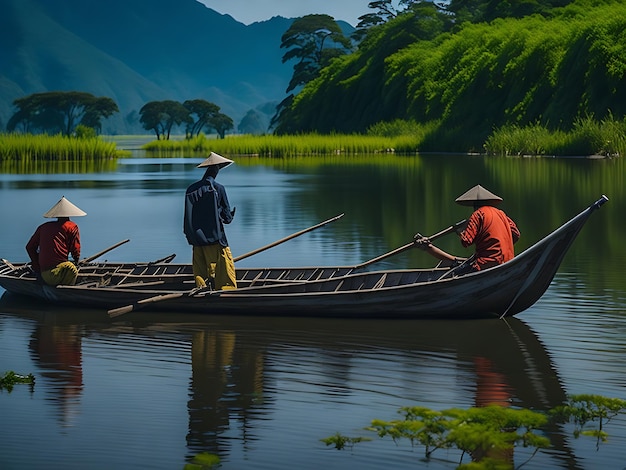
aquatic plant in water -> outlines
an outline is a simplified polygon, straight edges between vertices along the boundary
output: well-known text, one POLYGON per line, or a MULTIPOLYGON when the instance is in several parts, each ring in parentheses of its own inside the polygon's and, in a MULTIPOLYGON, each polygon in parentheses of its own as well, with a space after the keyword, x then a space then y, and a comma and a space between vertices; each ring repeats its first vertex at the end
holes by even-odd
MULTIPOLYGON (((398 411, 403 415, 402 419, 389 421, 374 419, 366 429, 377 433, 380 438, 390 437, 395 443, 404 438, 409 440, 412 446, 423 445, 425 458, 430 459, 434 452, 440 449, 457 449, 461 454, 457 469, 481 469, 514 468, 513 453, 515 446, 534 449, 529 460, 541 449, 550 447, 550 440, 539 433, 551 418, 558 422, 573 422, 575 438, 584 435, 596 437, 598 446, 609 437, 603 427, 614 417, 626 411, 626 400, 605 397, 597 395, 571 395, 565 404, 558 406, 546 413, 503 407, 497 405, 438 411, 423 407, 403 407, 398 411), (461 463, 466 455, 471 456, 471 463, 461 463), (590 428, 589 423, 597 423, 597 428, 590 428)), ((360 437, 350 437, 337 433, 321 440, 328 446, 332 445, 339 450, 352 447, 356 444, 371 439, 360 437)))
POLYGON ((565 404, 552 409, 550 414, 558 420, 563 420, 574 423, 574 430, 573 434, 577 438, 581 436, 589 436, 597 438, 597 444, 599 447, 600 442, 604 442, 608 439, 608 435, 603 427, 613 418, 626 411, 626 400, 614 398, 608 398, 603 396, 590 394, 571 395, 565 404), (597 423, 597 427, 589 428, 589 423, 597 423))
POLYGON ((34 387, 35 378, 33 374, 23 375, 16 374, 14 371, 7 371, 0 379, 0 390, 6 389, 10 393, 13 389, 14 385, 19 384, 29 384, 34 387))

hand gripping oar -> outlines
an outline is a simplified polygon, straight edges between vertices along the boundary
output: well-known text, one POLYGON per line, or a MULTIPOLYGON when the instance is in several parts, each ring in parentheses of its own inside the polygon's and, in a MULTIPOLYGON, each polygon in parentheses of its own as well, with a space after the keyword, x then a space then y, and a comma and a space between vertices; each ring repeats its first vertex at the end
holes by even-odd
POLYGON ((324 226, 334 221, 339 219, 344 216, 344 212, 332 218, 308 228, 295 233, 269 244, 234 258, 235 263, 236 262, 261 252, 283 243, 294 238, 311 231, 324 226))
MULTIPOLYGON (((113 309, 108 311, 108 315, 112 318, 135 310, 147 304, 180 297, 187 295, 192 295, 198 291, 198 287, 194 289, 187 291, 156 296, 141 300, 133 304, 113 309)), ((270 244, 264 246, 247 253, 234 258, 234 261, 238 261, 268 249, 311 231, 326 225, 344 216, 343 213, 332 218, 308 228, 295 233, 270 244)))
POLYGON ((76 264, 80 265, 88 263, 97 258, 130 241, 131 240, 128 239, 121 241, 112 246, 101 251, 90 257, 81 260, 76 264))
MULTIPOLYGON (((387 258, 403 252, 417 246, 415 239, 413 241, 405 245, 370 260, 362 263, 353 267, 354 270, 360 269, 371 264, 375 263, 387 258)), ((445 235, 455 231, 466 223, 467 221, 464 219, 437 233, 429 237, 424 237, 431 241, 433 241, 445 235)), ((421 236, 420 234, 416 234, 416 238, 421 236)))

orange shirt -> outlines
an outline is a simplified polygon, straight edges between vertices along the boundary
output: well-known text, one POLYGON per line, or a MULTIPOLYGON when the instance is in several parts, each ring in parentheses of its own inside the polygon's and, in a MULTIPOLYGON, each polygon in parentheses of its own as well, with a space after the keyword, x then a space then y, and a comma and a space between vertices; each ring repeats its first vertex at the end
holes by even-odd
POLYGON ((520 238, 520 233, 515 223, 501 210, 492 206, 482 206, 473 212, 464 231, 460 235, 462 246, 467 247, 474 244, 476 248, 476 258, 472 265, 478 270, 488 268, 508 261, 514 257, 514 243, 520 238))
POLYGON ((46 271, 55 267, 60 263, 67 261, 70 253, 74 260, 78 262, 80 255, 80 239, 79 230, 77 224, 68 219, 63 219, 54 221, 47 222, 39 226, 27 244, 26 249, 32 262, 33 269, 37 272, 46 271))

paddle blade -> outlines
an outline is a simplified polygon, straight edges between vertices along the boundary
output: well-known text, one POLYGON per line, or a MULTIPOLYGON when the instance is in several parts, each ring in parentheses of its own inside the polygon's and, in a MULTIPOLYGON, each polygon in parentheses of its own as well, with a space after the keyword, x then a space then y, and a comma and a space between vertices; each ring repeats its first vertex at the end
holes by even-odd
POLYGON ((113 318, 130 312, 134 310, 134 305, 128 305, 126 306, 117 308, 110 310, 108 310, 108 314, 110 318, 113 318))

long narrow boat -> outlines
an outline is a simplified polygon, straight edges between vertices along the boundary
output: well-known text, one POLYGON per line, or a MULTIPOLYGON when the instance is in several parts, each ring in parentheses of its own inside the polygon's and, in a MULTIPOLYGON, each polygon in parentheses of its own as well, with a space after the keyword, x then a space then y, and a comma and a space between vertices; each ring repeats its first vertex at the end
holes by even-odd
POLYGON ((514 316, 532 306, 547 290, 569 248, 592 213, 609 199, 604 195, 582 212, 508 262, 493 268, 460 276, 455 274, 456 267, 437 267, 429 269, 413 269, 360 272, 353 267, 256 268, 238 270, 238 290, 194 289, 191 265, 166 263, 121 264, 109 263, 83 266, 77 285, 51 287, 38 282, 25 264, 14 265, 5 260, 0 270, 0 285, 10 293, 43 299, 63 305, 82 305, 108 309, 112 316, 139 309, 212 314, 283 315, 300 316, 374 318, 469 318, 514 316))

